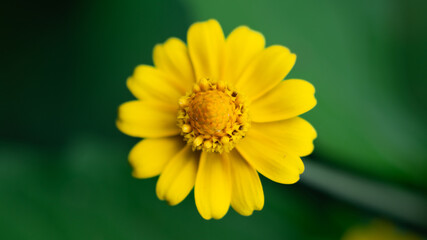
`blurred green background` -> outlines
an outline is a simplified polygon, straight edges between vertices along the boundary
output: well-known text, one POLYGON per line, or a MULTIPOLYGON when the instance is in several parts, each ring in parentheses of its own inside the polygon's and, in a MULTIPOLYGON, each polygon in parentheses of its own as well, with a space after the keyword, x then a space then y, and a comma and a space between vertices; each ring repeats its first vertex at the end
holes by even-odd
POLYGON ((277 0, 252 1, 236 0, 200 1, 196 0, 126 1, 18 1, 3 2, 0 11, 1 40, 0 127, 0 239, 334 239, 339 239, 355 226, 366 225, 377 218, 392 222, 398 231, 414 233, 422 238, 427 232, 427 99, 427 2, 422 0, 366 0, 352 1, 324 0, 281 1, 277 0), (298 184, 281 185, 262 178, 266 201, 264 210, 249 217, 240 216, 232 210, 220 221, 205 221, 198 215, 192 194, 180 205, 171 207, 157 199, 154 191, 156 179, 138 180, 131 177, 127 157, 129 150, 138 140, 121 134, 114 125, 118 105, 134 98, 126 88, 125 81, 137 64, 152 64, 151 54, 154 45, 174 36, 185 40, 186 32, 192 22, 214 18, 221 23, 226 34, 239 25, 246 25, 263 33, 268 43, 288 46, 299 58, 289 77, 307 79, 316 86, 317 107, 305 116, 319 132, 315 152, 305 160, 306 170, 298 184))

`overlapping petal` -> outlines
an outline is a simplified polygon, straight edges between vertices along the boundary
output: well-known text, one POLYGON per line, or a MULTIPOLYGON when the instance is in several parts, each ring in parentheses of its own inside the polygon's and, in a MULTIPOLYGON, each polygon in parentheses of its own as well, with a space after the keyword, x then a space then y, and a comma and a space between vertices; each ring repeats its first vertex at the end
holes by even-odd
POLYGON ((218 219, 222 218, 227 212, 229 208, 231 200, 231 189, 230 168, 230 164, 227 158, 223 158, 221 154, 215 153, 202 152, 195 186, 195 200, 197 208, 201 216, 205 219, 212 219, 210 218, 218 219))
POLYGON ((227 81, 233 85, 242 73, 246 66, 250 63, 252 59, 256 56, 264 49, 265 45, 265 41, 264 36, 260 33, 253 30, 245 26, 240 26, 232 31, 226 40, 224 56, 224 62, 223 66, 222 73, 220 80, 227 81))
POLYGON ((232 189, 232 193, 231 204, 234 210, 240 214, 246 216, 251 215, 254 210, 262 210, 264 203, 264 196, 262 186, 258 174, 254 168, 248 164, 246 160, 235 150, 234 150, 229 153, 224 154, 224 156, 230 159, 230 166, 232 189))
POLYGON ((136 137, 149 138, 167 137, 177 135, 180 133, 180 129, 176 125, 176 121, 177 107, 173 105, 159 102, 139 101, 130 101, 120 105, 118 113, 118 119, 116 122, 117 127, 125 134, 136 137))
POLYGON ((302 118, 297 117, 286 120, 266 123, 252 123, 251 131, 256 131, 261 132, 269 137, 273 141, 277 142, 277 143, 281 149, 282 147, 285 151, 289 151, 293 152, 299 156, 306 156, 312 153, 314 148, 313 141, 317 136, 317 132, 316 131, 311 124, 302 118))
POLYGON ((135 68, 134 73, 127 81, 127 85, 129 89, 135 97, 142 100, 160 101, 169 102, 175 105, 180 96, 184 94, 186 90, 183 85, 174 78, 167 74, 151 66, 145 65, 140 65, 135 68))
POLYGON ((293 135, 289 134, 294 132, 294 129, 285 129, 293 124, 286 121, 280 121, 282 122, 268 123, 253 123, 250 130, 247 135, 236 147, 240 154, 259 172, 268 178, 279 183, 288 184, 294 183, 299 180, 299 176, 304 170, 304 166, 298 154, 305 153, 312 151, 312 144, 311 142, 314 136, 304 138, 304 134, 301 138, 302 139, 294 138, 300 141, 295 143, 291 142, 293 135), (299 147, 301 149, 294 149, 293 146, 299 147))
POLYGON ((194 186, 200 154, 192 151, 190 146, 187 145, 177 154, 172 158, 165 168, 161 174, 156 187, 156 191, 158 198, 162 200, 166 200, 170 205, 175 205, 181 202, 189 194, 191 190, 194 186))
POLYGON ((185 145, 181 137, 170 137, 166 138, 151 138, 142 140, 134 146, 130 152, 129 157, 129 161, 133 169, 132 175, 137 178, 148 178, 156 176, 160 174, 166 165, 185 145))
POLYGON ((194 72, 187 48, 184 42, 177 38, 170 38, 163 44, 157 44, 153 51, 153 59, 155 67, 168 75, 175 80, 177 84, 181 84, 185 90, 191 89, 192 85, 194 84, 195 80, 194 72))
POLYGON ((294 79, 289 80, 285 80, 273 89, 251 104, 251 111, 252 121, 257 122, 269 122, 287 119, 295 117, 308 111, 314 107, 317 101, 314 96, 315 90, 312 84, 304 80, 294 79))
POLYGON ((286 47, 275 45, 267 48, 257 55, 247 66, 236 82, 236 89, 247 97, 249 101, 254 101, 279 84, 290 71, 295 63, 296 55, 291 53, 286 47))
POLYGON ((215 20, 207 20, 209 21, 195 23, 188 29, 187 39, 189 54, 194 68, 196 79, 199 80, 202 78, 209 78, 218 79, 220 76, 221 66, 223 55, 225 39, 222 29, 219 23, 215 20))

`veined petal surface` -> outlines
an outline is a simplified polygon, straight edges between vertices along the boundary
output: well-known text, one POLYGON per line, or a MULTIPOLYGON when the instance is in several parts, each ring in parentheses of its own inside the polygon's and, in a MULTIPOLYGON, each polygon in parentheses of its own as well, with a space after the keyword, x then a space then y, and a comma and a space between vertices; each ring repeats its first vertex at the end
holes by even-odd
POLYGON ((257 131, 261 132, 269 137, 273 141, 277 143, 283 150, 288 151, 294 152, 297 156, 306 156, 312 153, 314 149, 313 140, 317 137, 317 133, 311 124, 304 119, 299 117, 289 119, 280 121, 265 123, 252 123, 252 127, 257 131))
POLYGON ((142 140, 134 146, 130 152, 129 157, 129 161, 133 169, 132 175, 137 178, 148 178, 156 176, 160 174, 166 165, 185 145, 181 137, 177 137, 159 138, 150 138, 142 140))
POLYGON ((167 201, 169 205, 175 205, 181 202, 189 194, 191 190, 194 186, 200 154, 192 151, 191 146, 187 145, 177 154, 172 158, 165 168, 161 174, 157 183, 156 190, 157 195, 159 199, 167 201))
POLYGON ((116 122, 117 127, 125 134, 136 137, 149 138, 167 137, 177 135, 180 133, 180 129, 176 125, 176 121, 177 107, 173 105, 159 102, 137 101, 130 101, 123 104, 119 107, 118 115, 118 119, 116 122))
POLYGON ((236 147, 239 152, 255 169, 266 177, 276 182, 284 184, 291 184, 296 182, 299 180, 299 176, 304 170, 304 166, 300 158, 297 153, 293 152, 293 149, 286 148, 288 146, 282 142, 282 137, 278 134, 274 134, 275 131, 279 131, 273 126, 268 126, 270 123, 257 124, 253 123, 250 130, 247 135, 236 147))
POLYGON ((237 80, 235 85, 237 90, 245 95, 249 101, 254 101, 273 88, 281 82, 291 70, 296 60, 296 55, 291 53, 286 47, 275 45, 267 48, 260 53, 247 65, 242 74, 237 80))
POLYGON ((153 51, 153 59, 155 67, 163 72, 168 74, 171 78, 175 79, 176 83, 181 85, 186 90, 190 89, 195 82, 194 70, 190 59, 187 47, 184 42, 177 38, 170 38, 163 44, 157 44, 153 51))
POLYGON ((181 96, 186 92, 184 86, 169 75, 151 66, 145 65, 140 65, 135 68, 134 73, 127 81, 127 85, 129 89, 136 98, 143 100, 150 100, 163 101, 175 104, 179 98, 181 96))
POLYGON ((292 118, 304 113, 313 108, 317 102, 314 96, 315 90, 312 84, 304 80, 294 79, 290 79, 282 82, 277 86, 266 94, 252 103, 251 106, 251 111, 252 121, 257 122, 270 122, 292 118))
POLYGON ((195 23, 188 29, 187 40, 190 57, 195 71, 196 80, 200 80, 202 78, 208 78, 219 79, 222 65, 221 66, 222 61, 225 41, 222 29, 219 23, 215 20, 207 20, 209 21, 195 23))
POLYGON ((195 187, 195 200, 197 208, 201 216, 205 219, 212 219, 210 218, 218 219, 222 218, 227 212, 229 208, 231 200, 231 191, 230 164, 228 159, 222 157, 221 154, 215 153, 202 152, 200 160, 200 163, 197 175, 195 187))
POLYGON ((264 36, 260 33, 253 30, 245 26, 240 26, 233 30, 226 39, 224 57, 224 62, 221 80, 226 81, 234 85, 239 76, 240 76, 245 68, 253 58, 259 54, 263 50, 265 46, 265 41, 264 36))
POLYGON ((247 216, 251 215, 254 210, 261 210, 264 205, 264 196, 262 186, 258 174, 254 168, 248 164, 246 160, 236 151, 238 150, 234 150, 229 153, 224 154, 225 157, 229 158, 231 174, 232 192, 231 205, 235 211, 242 215, 247 216))

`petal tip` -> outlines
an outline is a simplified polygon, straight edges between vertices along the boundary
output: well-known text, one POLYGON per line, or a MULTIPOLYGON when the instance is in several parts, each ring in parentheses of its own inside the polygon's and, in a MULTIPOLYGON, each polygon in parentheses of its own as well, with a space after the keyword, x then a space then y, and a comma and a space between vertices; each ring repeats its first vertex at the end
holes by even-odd
POLYGON ((145 177, 142 177, 138 171, 134 170, 131 172, 132 177, 139 179, 143 179, 145 177))

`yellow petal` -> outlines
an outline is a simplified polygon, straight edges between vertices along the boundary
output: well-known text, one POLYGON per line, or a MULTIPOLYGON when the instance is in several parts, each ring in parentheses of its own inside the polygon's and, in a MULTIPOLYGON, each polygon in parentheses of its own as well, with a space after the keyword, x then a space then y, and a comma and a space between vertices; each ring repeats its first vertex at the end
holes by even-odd
POLYGON ((140 65, 135 68, 134 73, 127 81, 127 85, 129 89, 136 98, 144 100, 153 100, 166 101, 173 104, 176 104, 180 96, 184 95, 186 90, 183 85, 167 74, 151 66, 145 65, 140 65))
POLYGON ((317 136, 316 130, 312 126, 312 125, 305 120, 299 117, 289 119, 280 121, 265 123, 252 123, 251 129, 249 131, 253 128, 257 131, 261 132, 277 143, 284 150, 288 152, 292 152, 299 156, 306 156, 312 153, 314 148, 313 141, 317 136))
POLYGON ((137 178, 148 178, 153 177, 159 175, 166 165, 185 145, 181 137, 170 137, 168 138, 151 138, 143 140, 138 143, 134 146, 130 152, 129 157, 129 161, 133 169, 133 176, 137 178))
POLYGON ((188 52, 187 48, 184 42, 177 38, 170 38, 163 44, 159 44, 155 46, 153 53, 153 60, 156 68, 166 73, 174 79, 177 83, 182 85, 186 90, 191 88, 195 81, 194 71, 188 52))
POLYGON ((312 84, 303 80, 293 79, 291 80, 286 80, 282 82, 272 90, 251 104, 251 113, 252 121, 257 122, 269 122, 287 119, 297 116, 306 112, 313 108, 316 104, 316 100, 314 96, 315 90, 312 84))
POLYGON ((167 137, 177 135, 180 133, 180 129, 176 125, 176 121, 177 107, 172 105, 158 102, 136 101, 131 101, 123 104, 119 107, 118 115, 118 119, 116 122, 117 127, 125 134, 136 137, 149 138, 167 137))
POLYGON ((264 196, 262 186, 258 174, 254 168, 248 164, 236 150, 232 150, 229 154, 224 154, 224 156, 228 157, 230 162, 230 167, 232 187, 232 195, 231 204, 234 210, 240 214, 246 216, 251 215, 254 210, 261 210, 264 205, 264 196))
POLYGON ((233 30, 227 38, 225 46, 225 53, 223 69, 221 80, 227 81, 234 84, 243 71, 250 61, 264 49, 265 45, 265 41, 264 37, 261 33, 254 31, 244 25, 233 30))
POLYGON ((211 20, 195 23, 188 29, 187 40, 190 57, 195 71, 196 79, 199 80, 202 78, 218 79, 220 76, 221 64, 223 56, 224 41, 224 35, 220 24, 215 20, 211 20))
POLYGON ((222 218, 228 211, 231 199, 231 191, 230 168, 228 160, 224 158, 218 153, 214 153, 202 152, 200 160, 200 163, 197 175, 195 187, 195 200, 197 208, 201 216, 205 219, 212 219, 210 218, 218 219, 222 218))
POLYGON ((249 130, 245 138, 235 146, 240 154, 259 172, 266 177, 276 182, 287 184, 291 184, 297 182, 299 179, 299 174, 304 171, 304 166, 300 158, 297 154, 288 149, 284 148, 284 145, 280 136, 277 136, 280 134, 270 135, 276 130, 272 128, 265 131, 266 128, 259 127, 259 125, 266 125, 270 123, 259 124, 254 123, 249 130))
POLYGON ((249 63, 239 78, 236 82, 236 89, 247 97, 252 102, 279 84, 290 71, 295 63, 296 55, 291 53, 288 49, 282 46, 275 45, 269 47, 264 50, 249 63))
POLYGON ((193 187, 195 182, 198 164, 199 154, 192 151, 191 146, 187 145, 176 155, 169 162, 164 170, 161 174, 157 183, 156 190, 157 195, 159 199, 167 201, 169 205, 175 205, 181 202, 190 192, 193 187))

